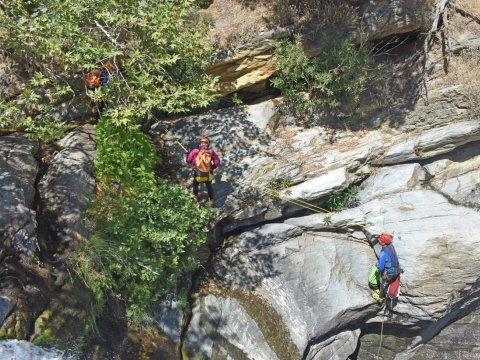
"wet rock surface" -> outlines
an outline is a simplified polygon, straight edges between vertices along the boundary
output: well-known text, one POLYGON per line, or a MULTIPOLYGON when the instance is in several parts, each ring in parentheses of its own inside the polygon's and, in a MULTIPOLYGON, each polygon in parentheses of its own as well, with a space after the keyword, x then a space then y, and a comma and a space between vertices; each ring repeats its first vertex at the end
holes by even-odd
POLYGON ((66 360, 70 358, 62 352, 57 350, 46 350, 42 348, 25 341, 11 340, 0 340, 0 358, 5 359, 18 359, 41 360, 66 360))

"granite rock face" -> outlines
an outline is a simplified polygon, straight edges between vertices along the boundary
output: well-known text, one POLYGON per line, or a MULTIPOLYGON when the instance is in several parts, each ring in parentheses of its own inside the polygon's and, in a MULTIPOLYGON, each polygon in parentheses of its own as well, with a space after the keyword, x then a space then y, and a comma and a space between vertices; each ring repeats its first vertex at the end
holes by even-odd
MULTIPOLYGON (((324 209, 328 196, 333 192, 343 190, 368 178, 374 168, 417 161, 431 161, 465 145, 476 143, 480 138, 480 127, 478 121, 462 119, 448 123, 423 123, 422 131, 408 132, 405 128, 373 129, 369 131, 340 132, 333 137, 323 128, 305 128, 289 125, 282 125, 285 121, 275 108, 276 101, 270 100, 259 104, 223 110, 156 124, 152 128, 151 133, 165 153, 169 155, 168 170, 175 169, 174 177, 187 183, 191 182, 190 167, 184 163, 185 153, 179 143, 188 149, 195 147, 200 136, 210 136, 212 147, 220 156, 223 164, 214 173, 216 206, 221 209, 219 218, 224 234, 259 223, 296 216, 303 211, 302 202, 312 203, 324 209), (284 182, 289 186, 284 189, 284 182)), ((374 181, 376 187, 363 192, 365 198, 367 192, 394 192, 421 172, 416 184, 411 184, 410 188, 417 188, 430 177, 418 165, 414 168, 407 165, 389 170, 390 175, 381 171, 377 176, 384 177, 383 183, 378 179, 369 179, 363 186, 367 186, 374 181)), ((434 117, 436 113, 433 109, 446 109, 444 102, 431 100, 430 107, 434 117)), ((450 94, 455 97, 458 89, 450 89, 450 94)), ((450 106, 455 109, 458 105, 451 101, 450 106)), ((431 99, 437 94, 432 91, 431 99)), ((420 107, 419 114, 424 110, 420 107)))
MULTIPOLYGON (((218 279, 230 289, 240 289, 244 291, 255 291, 282 320, 286 328, 282 336, 291 340, 299 352, 312 359, 321 358, 341 347, 344 352, 341 358, 347 358, 355 351, 360 331, 381 320, 381 313, 370 297, 367 281, 368 274, 379 250, 368 236, 386 230, 394 234, 394 241, 401 265, 406 271, 402 278, 402 292, 388 321, 392 327, 422 334, 410 341, 409 348, 416 349, 447 324, 469 308, 480 292, 478 277, 480 253, 475 234, 480 222, 480 215, 476 210, 452 204, 443 194, 421 187, 420 182, 425 176, 419 164, 412 164, 402 187, 394 183, 393 192, 380 192, 357 207, 331 215, 331 224, 326 226, 324 214, 313 215, 288 220, 283 224, 267 224, 242 233, 228 242, 216 259, 214 267, 218 279)), ((254 341, 242 342, 243 352, 248 353, 266 341, 259 335, 254 341)), ((385 176, 375 176, 379 183, 372 180, 370 186, 381 189, 385 176)), ((188 336, 196 338, 203 327, 189 327, 188 336)), ((234 324, 225 310, 221 312, 226 328, 234 324)), ((223 337, 233 343, 236 335, 224 333, 223 337)), ((184 345, 194 353, 196 349, 188 342, 184 345)), ((396 168, 381 169, 387 174, 396 168)), ((200 310, 194 308, 194 317, 199 315, 200 310)), ((416 352, 409 350, 409 357, 416 352)))
POLYGON ((51 160, 46 173, 38 184, 40 194, 41 210, 45 219, 45 230, 47 238, 52 248, 70 246, 76 247, 77 242, 88 237, 88 230, 84 223, 84 213, 95 190, 95 181, 93 173, 93 162, 96 156, 95 129, 92 125, 83 125, 70 133, 59 142, 60 149, 51 160))
POLYGON ((35 157, 38 151, 38 142, 27 138, 23 135, 16 134, 0 137, 0 211, 0 257, 4 257, 7 253, 19 255, 25 259, 30 258, 38 248, 36 215, 33 206, 35 191, 35 182, 38 170, 38 164, 35 157))
MULTIPOLYGON (((255 105, 210 113, 155 125, 151 132, 164 151, 171 154, 172 168, 183 169, 176 177, 189 183, 189 167, 183 163, 184 156, 178 142, 193 148, 199 136, 208 136, 223 162, 215 177, 216 204, 221 233, 228 236, 212 260, 212 284, 196 301, 183 344, 184 351, 193 357, 220 359, 224 357, 262 359, 288 359, 262 324, 260 313, 268 313, 275 321, 277 333, 288 342, 290 358, 323 359, 335 355, 343 359, 370 351, 367 334, 383 320, 378 307, 372 300, 366 280, 380 250, 374 236, 386 231, 392 233, 403 269, 401 295, 392 305, 395 310, 389 318, 389 325, 406 335, 402 350, 404 358, 412 358, 444 327, 470 310, 479 292, 478 267, 480 256, 474 234, 480 223, 476 195, 480 129, 477 121, 461 117, 447 124, 435 121, 424 123, 421 131, 409 132, 408 127, 390 128, 381 127, 363 131, 332 134, 321 128, 304 129, 286 124, 276 111, 272 101, 255 105), (334 192, 346 189, 353 184, 359 185, 355 207, 334 213, 325 213, 326 199, 334 192), (239 334, 238 326, 249 330, 247 334, 239 334)), ((445 108, 444 94, 430 104, 430 109, 445 108)), ((449 90, 451 95, 457 93, 457 88, 449 90)))

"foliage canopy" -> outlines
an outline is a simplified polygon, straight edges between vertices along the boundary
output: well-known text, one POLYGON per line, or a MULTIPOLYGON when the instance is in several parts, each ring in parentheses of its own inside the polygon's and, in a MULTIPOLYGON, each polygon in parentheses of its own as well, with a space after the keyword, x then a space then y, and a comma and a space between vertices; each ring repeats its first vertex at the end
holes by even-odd
POLYGON ((211 61, 211 49, 204 31, 207 26, 196 13, 193 0, 167 0, 159 2, 152 0, 121 1, 115 0, 32 0, 28 1, 11 0, 0 9, 0 47, 9 58, 23 69, 21 90, 18 96, 8 98, 4 93, 0 101, 0 127, 11 126, 21 126, 33 131, 41 124, 55 123, 55 109, 63 103, 85 94, 94 100, 106 104, 104 111, 115 123, 125 124, 148 114, 153 108, 170 113, 184 112, 196 107, 206 106, 214 96, 209 92, 215 81, 201 70, 211 61), (109 85, 90 92, 84 86, 85 73, 98 69, 108 63, 113 65, 109 85))
POLYGON ((95 226, 95 235, 82 246, 72 260, 73 267, 101 303, 107 294, 125 302, 129 321, 139 321, 154 301, 167 293, 177 291, 179 278, 197 266, 196 249, 206 241, 212 211, 192 203, 192 196, 185 188, 155 177, 155 167, 159 160, 148 136, 141 131, 137 123, 154 109, 167 113, 180 113, 209 104, 214 98, 210 90, 216 82, 202 71, 213 57, 206 34, 206 26, 198 15, 194 0, 133 0, 129 1, 109 0, 14 0, 0 3, 0 46, 3 56, 22 70, 18 79, 21 84, 19 92, 15 96, 0 94, 0 127, 10 126, 24 128, 46 141, 62 136, 62 130, 58 108, 79 99, 85 103, 97 104, 101 114, 97 126, 97 157, 95 168, 98 190, 90 214, 95 226), (107 66, 112 65, 109 83, 92 91, 85 88, 85 73, 107 66))

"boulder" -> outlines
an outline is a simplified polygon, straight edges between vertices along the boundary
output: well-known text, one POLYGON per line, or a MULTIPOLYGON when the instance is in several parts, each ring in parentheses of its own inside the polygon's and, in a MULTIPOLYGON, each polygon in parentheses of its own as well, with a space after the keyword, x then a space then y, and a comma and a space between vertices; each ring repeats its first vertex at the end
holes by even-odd
POLYGON ((333 192, 345 189, 349 183, 346 170, 345 168, 340 168, 329 171, 321 176, 316 177, 303 182, 301 184, 290 187, 284 192, 288 194, 285 198, 291 200, 299 200, 312 201, 320 198, 333 192))
POLYGON ((219 297, 207 295, 197 300, 194 307, 189 329, 184 345, 184 351, 192 357, 202 359, 219 359, 231 356, 235 358, 262 359, 270 359, 274 360, 279 358, 270 348, 257 324, 243 308, 236 299, 219 297))
POLYGON ((360 9, 362 13, 362 17, 365 34, 370 40, 379 40, 393 35, 397 35, 419 31, 424 23, 429 10, 427 6, 407 1, 398 1, 386 0, 374 1, 368 0, 361 2, 360 9))
POLYGON ((347 359, 355 352, 361 330, 357 329, 353 331, 345 331, 331 337, 323 342, 313 346, 310 350, 307 359, 310 360, 324 360, 322 359, 341 360, 347 359))
POLYGON ((85 122, 94 120, 98 113, 97 109, 92 102, 85 93, 82 93, 74 97, 67 102, 62 103, 54 107, 48 115, 50 117, 54 120, 60 122, 65 122, 70 124, 74 123, 79 124, 84 124, 85 122))
POLYGON ((432 129, 413 136, 399 136, 392 146, 386 149, 384 156, 374 163, 381 165, 387 165, 396 164, 409 161, 429 158, 449 152, 461 145, 471 142, 480 140, 480 123, 477 121, 463 121, 432 129))
POLYGON ((59 246, 76 246, 79 240, 87 238, 89 233, 84 222, 85 212, 95 191, 95 180, 93 172, 93 162, 96 156, 95 129, 92 125, 87 124, 80 127, 71 132, 58 143, 61 149, 50 162, 46 173, 38 184, 40 194, 41 208, 44 218, 47 238, 51 241, 52 250, 59 246))
POLYGON ((424 166, 433 177, 430 181, 433 188, 445 195, 450 199, 462 205, 469 206, 480 207, 480 155, 462 162, 457 162, 446 159, 437 161, 424 166))
POLYGON ((37 240, 37 225, 33 202, 35 193, 35 182, 38 170, 38 164, 35 157, 38 151, 38 141, 31 140, 21 134, 14 134, 0 137, 0 211, 0 258, 7 253, 15 253, 25 259, 31 258, 38 247, 37 240))
POLYGON ((421 188, 422 182, 426 180, 426 175, 422 167, 418 164, 405 164, 403 165, 399 165, 381 168, 375 173, 361 184, 357 198, 362 202, 366 202, 376 197, 421 188))

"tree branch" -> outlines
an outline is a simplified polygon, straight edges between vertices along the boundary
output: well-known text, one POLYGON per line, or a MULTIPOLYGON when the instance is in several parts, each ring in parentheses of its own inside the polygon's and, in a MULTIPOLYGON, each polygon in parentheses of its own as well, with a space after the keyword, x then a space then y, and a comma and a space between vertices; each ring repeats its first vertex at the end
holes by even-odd
POLYGON ((466 17, 468 17, 474 20, 478 23, 480 24, 480 17, 462 8, 454 3, 450 4, 450 6, 451 6, 458 12, 462 15, 466 17))
POLYGON ((430 30, 427 34, 424 44, 424 57, 423 68, 420 80, 420 84, 424 87, 426 99, 426 103, 428 106, 428 91, 426 82, 425 78, 426 74, 430 67, 429 59, 428 55, 431 45, 432 38, 433 34, 438 31, 438 26, 440 18, 444 14, 445 8, 449 2, 449 0, 441 0, 437 3, 436 8, 435 16, 430 30))
POLYGON ((124 45, 121 44, 116 41, 106 30, 101 24, 99 24, 97 20, 94 20, 95 25, 102 31, 113 44, 123 50, 124 49, 124 45))

